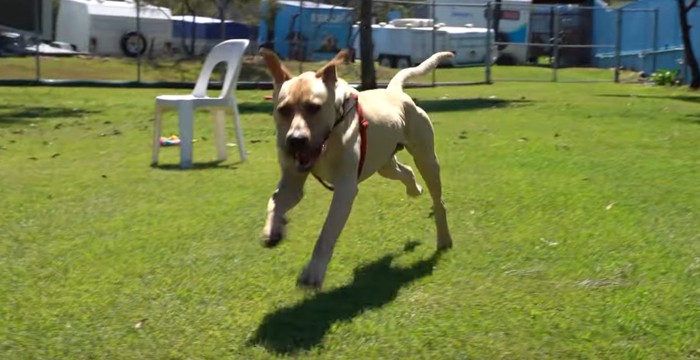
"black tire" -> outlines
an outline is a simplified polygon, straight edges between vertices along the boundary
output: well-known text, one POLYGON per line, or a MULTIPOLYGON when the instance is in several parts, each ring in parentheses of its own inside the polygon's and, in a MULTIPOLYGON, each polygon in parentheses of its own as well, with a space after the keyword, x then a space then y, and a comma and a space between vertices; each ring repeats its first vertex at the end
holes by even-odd
POLYGON ((396 68, 396 58, 395 56, 387 55, 379 55, 378 60, 379 65, 386 67, 395 68, 396 68))
POLYGON ((132 57, 136 57, 145 53, 147 47, 147 43, 145 37, 140 33, 134 31, 124 34, 120 41, 120 46, 122 51, 125 56, 132 57))
POLYGON ((516 58, 512 56, 509 54, 505 54, 501 55, 497 58, 496 63, 498 65, 504 65, 509 66, 516 65, 517 63, 516 58))
POLYGON ((411 67, 411 61, 410 57, 397 57, 395 60, 395 62, 396 68, 401 69, 411 67))

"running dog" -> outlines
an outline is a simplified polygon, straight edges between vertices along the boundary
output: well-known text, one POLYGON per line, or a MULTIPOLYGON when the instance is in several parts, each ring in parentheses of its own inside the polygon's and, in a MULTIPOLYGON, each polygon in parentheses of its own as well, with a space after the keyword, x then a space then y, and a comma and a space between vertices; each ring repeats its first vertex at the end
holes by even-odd
POLYGON ((276 126, 278 158, 281 169, 281 177, 276 190, 268 201, 267 220, 262 233, 264 246, 275 247, 285 235, 286 213, 302 200, 304 185, 309 173, 334 192, 328 214, 309 261, 298 279, 298 285, 315 288, 321 287, 336 242, 350 214, 354 200, 358 192, 358 184, 375 173, 403 183, 409 196, 418 196, 424 191, 416 182, 412 169, 398 161, 395 154, 405 148, 413 158, 432 198, 438 250, 451 248, 452 242, 443 201, 439 163, 434 148, 434 131, 428 115, 403 90, 404 82, 409 78, 425 74, 437 67, 440 61, 453 56, 450 52, 438 52, 416 67, 403 69, 397 73, 386 88, 359 92, 337 76, 336 68, 348 56, 345 50, 316 72, 305 72, 295 77, 285 68, 275 53, 263 48, 261 54, 274 81, 273 100, 274 107, 273 114, 276 126))

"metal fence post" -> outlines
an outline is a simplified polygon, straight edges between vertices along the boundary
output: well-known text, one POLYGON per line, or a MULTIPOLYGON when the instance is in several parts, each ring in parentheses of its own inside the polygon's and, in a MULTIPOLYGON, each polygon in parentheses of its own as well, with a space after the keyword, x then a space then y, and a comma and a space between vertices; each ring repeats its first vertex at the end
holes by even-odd
POLYGON ((658 47, 657 49, 658 35, 658 25, 659 9, 655 8, 653 11, 653 15, 652 38, 652 71, 656 71, 658 52, 657 54, 658 47))
POLYGON ((486 3, 486 10, 487 18, 486 16, 487 23, 486 50, 486 54, 485 81, 488 85, 492 83, 491 64, 491 51, 492 45, 490 33, 493 31, 495 41, 495 29, 492 29, 493 24, 492 19, 493 15, 490 1, 486 3))
MULTIPOLYGON (((140 6, 141 8, 140 0, 136 0, 135 2, 136 10, 136 31, 139 35, 141 34, 140 25, 140 6)), ((137 50, 137 82, 141 83, 141 55, 142 51, 139 47, 137 50)), ((147 39, 146 41, 144 37, 144 42, 143 46, 147 48, 147 39)))
POLYGON ((615 60, 614 81, 619 84, 620 78, 621 56, 622 32, 622 8, 618 8, 616 14, 616 33, 615 56, 615 60))
POLYGON ((554 39, 552 52, 554 61, 552 64, 552 82, 558 82, 558 66, 560 58, 560 47, 559 49, 561 25, 559 6, 554 8, 553 17, 553 33, 554 39))
POLYGON ((34 15, 35 27, 34 31, 35 35, 35 73, 37 83, 41 80, 41 68, 40 59, 39 46, 41 42, 41 35, 39 31, 41 24, 41 13, 40 4, 39 0, 35 0, 34 3, 35 17, 34 15))
MULTIPOLYGON (((431 12, 433 22, 432 31, 432 53, 435 54, 436 52, 436 43, 437 33, 436 35, 437 28, 435 12, 436 8, 436 4, 435 0, 431 0, 431 12)), ((432 71, 432 81, 431 86, 435 88, 436 80, 436 70, 435 67, 432 71)))
MULTIPOLYGON (((304 0, 299 0, 299 19, 298 17, 299 24, 299 28, 298 35, 295 35, 294 39, 292 40, 292 44, 296 44, 298 50, 302 55, 299 60, 299 73, 303 73, 303 65, 306 58, 306 44, 304 44, 302 35, 304 30, 303 14, 304 4, 304 0)), ((291 30, 294 31, 293 27, 291 30)))

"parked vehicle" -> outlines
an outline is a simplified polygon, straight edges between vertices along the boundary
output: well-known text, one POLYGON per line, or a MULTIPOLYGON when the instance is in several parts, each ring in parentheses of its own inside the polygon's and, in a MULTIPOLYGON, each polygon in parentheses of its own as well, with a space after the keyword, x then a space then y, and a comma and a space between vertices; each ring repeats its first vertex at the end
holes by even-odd
MULTIPOLYGON (((455 55, 452 59, 441 65, 460 66, 479 64, 484 64, 495 59, 495 47, 489 46, 494 40, 493 32, 486 29, 466 26, 458 27, 452 27, 441 24, 433 25, 433 19, 412 18, 394 19, 388 23, 381 23, 372 25, 372 34, 374 46, 373 58, 383 66, 397 68, 404 68, 416 65, 430 57, 433 53, 441 51, 452 51, 455 55)), ((359 25, 353 25, 353 45, 356 55, 360 52, 359 25)))
POLYGON ((131 57, 144 54, 147 49, 158 52, 169 51, 172 46, 172 22, 170 9, 149 5, 141 4, 137 14, 136 1, 61 0, 57 18, 56 31, 56 40, 73 44, 79 51, 99 55, 105 55, 109 56, 120 55, 131 57), (140 29, 136 29, 136 21, 137 15, 140 19, 140 29))
POLYGON ((26 44, 21 34, 13 32, 0 32, 0 57, 24 56, 32 54, 26 49, 26 44))
MULTIPOLYGON (((523 64, 528 61, 528 50, 527 43, 529 31, 532 0, 504 0, 501 5, 501 13, 496 41, 513 43, 508 45, 501 44, 498 48, 498 64, 508 65, 523 64)), ((491 14, 487 9, 489 3, 494 8, 494 2, 486 0, 435 0, 435 17, 437 21, 452 26, 462 26, 469 24, 478 27, 488 27, 491 14)))

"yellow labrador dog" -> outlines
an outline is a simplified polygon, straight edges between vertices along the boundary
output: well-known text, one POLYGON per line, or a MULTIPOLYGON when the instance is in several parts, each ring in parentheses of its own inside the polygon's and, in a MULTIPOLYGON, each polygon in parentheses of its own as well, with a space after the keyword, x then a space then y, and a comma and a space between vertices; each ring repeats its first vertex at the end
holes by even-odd
POLYGON ((263 244, 269 247, 277 245, 285 234, 285 214, 302 199, 305 181, 310 173, 334 192, 329 211, 309 262, 299 277, 298 285, 317 288, 321 287, 336 242, 350 214, 358 189, 358 183, 377 173, 387 178, 402 181, 409 196, 419 196, 423 190, 416 182, 412 169, 397 160, 395 153, 404 148, 411 154, 432 198, 438 250, 450 248, 452 244, 442 197, 440 170, 434 147, 434 131, 428 115, 402 90, 405 79, 427 73, 436 67, 442 59, 454 56, 449 52, 436 53, 417 67, 400 70, 386 88, 359 92, 337 77, 336 66, 344 60, 343 52, 317 72, 304 72, 295 78, 282 64, 274 52, 264 49, 260 51, 274 80, 273 98, 279 163, 281 167, 281 177, 276 190, 268 202, 267 220, 263 230, 263 244))

